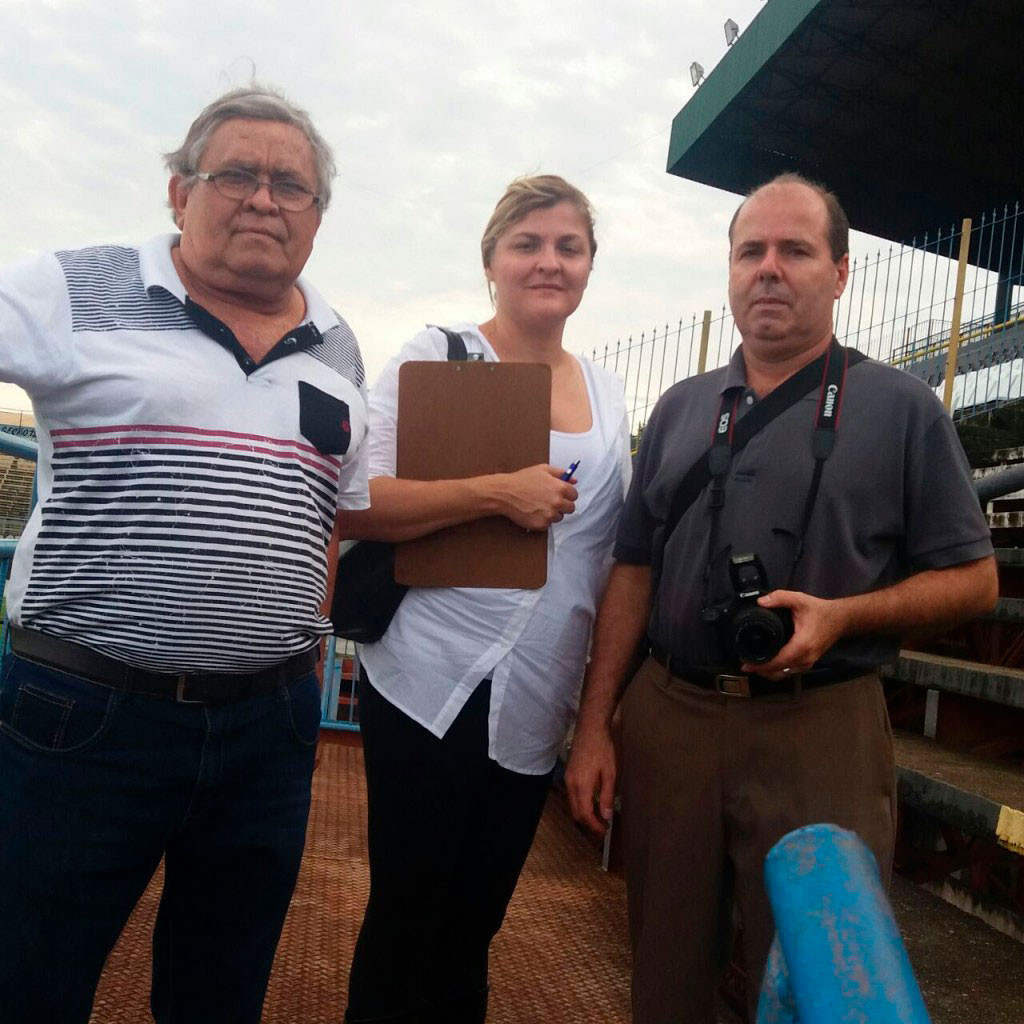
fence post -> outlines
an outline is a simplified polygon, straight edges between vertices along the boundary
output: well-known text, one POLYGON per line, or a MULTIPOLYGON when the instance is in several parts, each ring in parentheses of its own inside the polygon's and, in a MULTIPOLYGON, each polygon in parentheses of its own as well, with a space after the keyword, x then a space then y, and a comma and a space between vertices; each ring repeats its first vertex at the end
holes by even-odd
POLYGON ((965 218, 962 223, 962 227, 956 283, 948 350, 943 401, 946 409, 951 410, 953 387, 956 370, 967 264, 972 226, 972 218, 965 218))
POLYGON ((707 352, 709 341, 712 314, 711 310, 704 310, 703 317, 698 364, 697 370, 698 374, 703 374, 706 369, 707 352))

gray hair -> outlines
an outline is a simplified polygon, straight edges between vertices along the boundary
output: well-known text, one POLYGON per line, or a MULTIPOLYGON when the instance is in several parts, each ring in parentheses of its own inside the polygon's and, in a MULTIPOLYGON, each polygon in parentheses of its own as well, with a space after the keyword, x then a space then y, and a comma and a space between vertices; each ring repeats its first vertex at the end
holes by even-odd
POLYGON ((184 141, 178 149, 164 154, 165 164, 172 175, 180 175, 194 183, 196 171, 206 146, 213 134, 222 123, 233 119, 259 120, 285 123, 294 126, 304 134, 312 146, 321 211, 325 211, 331 199, 331 180, 337 172, 332 149, 315 127, 308 113, 287 100, 278 90, 254 83, 249 86, 234 89, 217 98, 202 111, 190 127, 184 141))

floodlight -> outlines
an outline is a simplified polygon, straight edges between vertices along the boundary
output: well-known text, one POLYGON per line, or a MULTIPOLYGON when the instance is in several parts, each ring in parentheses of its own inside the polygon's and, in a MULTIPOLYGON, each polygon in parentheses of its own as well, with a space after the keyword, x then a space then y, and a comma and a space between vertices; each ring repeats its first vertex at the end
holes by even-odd
POLYGON ((739 28, 737 24, 733 19, 729 18, 724 24, 724 30, 727 47, 733 45, 739 35, 739 28))
POLYGON ((691 83, 696 88, 704 78, 704 69, 699 63, 695 61, 690 66, 691 83))

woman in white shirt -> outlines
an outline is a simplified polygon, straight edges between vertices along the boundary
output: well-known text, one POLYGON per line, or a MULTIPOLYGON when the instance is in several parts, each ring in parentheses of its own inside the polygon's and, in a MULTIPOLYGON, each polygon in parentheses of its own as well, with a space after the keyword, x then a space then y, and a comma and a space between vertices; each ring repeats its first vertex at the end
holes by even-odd
POLYGON ((400 541, 484 516, 503 515, 527 530, 549 530, 547 583, 539 590, 412 588, 382 639, 363 648, 360 703, 369 803, 370 898, 352 964, 347 1022, 478 1024, 486 1018, 488 945, 499 928, 534 835, 562 741, 575 711, 594 615, 610 567, 612 540, 629 476, 629 435, 621 381, 608 371, 573 356, 561 346, 565 322, 582 300, 596 252, 592 211, 585 196, 558 176, 520 178, 509 186, 489 221, 480 246, 495 313, 487 323, 454 325, 472 359, 548 363, 552 373, 550 464, 463 480, 419 481, 394 479, 398 367, 408 359, 445 360, 448 341, 438 328, 422 331, 391 361, 370 394, 370 510, 343 514, 343 535, 400 541), (572 480, 561 479, 567 466, 580 464, 572 480))

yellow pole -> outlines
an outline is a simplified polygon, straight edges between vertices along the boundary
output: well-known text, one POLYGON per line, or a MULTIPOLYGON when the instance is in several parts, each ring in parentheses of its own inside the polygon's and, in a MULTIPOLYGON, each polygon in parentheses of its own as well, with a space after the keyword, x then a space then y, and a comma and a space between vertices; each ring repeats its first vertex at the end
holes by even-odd
POLYGON ((962 228, 957 275, 946 369, 943 401, 947 411, 951 409, 953 386, 957 363, 966 273, 972 223, 971 218, 965 218, 962 223, 962 228))
POLYGON ((705 372, 706 368, 707 354, 710 332, 712 312, 706 309, 703 314, 703 319, 697 373, 701 374, 705 372))

